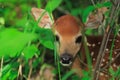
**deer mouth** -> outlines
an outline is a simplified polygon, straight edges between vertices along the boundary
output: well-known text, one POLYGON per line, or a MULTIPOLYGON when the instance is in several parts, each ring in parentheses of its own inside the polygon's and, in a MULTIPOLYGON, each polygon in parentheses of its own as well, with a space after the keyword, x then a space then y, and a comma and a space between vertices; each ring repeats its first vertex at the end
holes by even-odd
POLYGON ((60 61, 61 65, 66 66, 70 66, 72 63, 72 56, 71 55, 64 53, 66 54, 61 55, 60 57, 60 61))
POLYGON ((72 61, 68 62, 62 61, 60 61, 61 65, 64 66, 68 67, 69 66, 72 64, 72 61))

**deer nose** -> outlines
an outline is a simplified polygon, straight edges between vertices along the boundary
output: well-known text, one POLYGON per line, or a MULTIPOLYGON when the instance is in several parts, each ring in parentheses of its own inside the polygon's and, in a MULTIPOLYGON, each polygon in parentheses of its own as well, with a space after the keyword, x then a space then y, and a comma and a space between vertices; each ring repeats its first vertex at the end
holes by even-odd
POLYGON ((68 65, 72 63, 72 55, 71 55, 67 53, 66 53, 64 54, 60 57, 60 60, 63 65, 64 64, 68 64, 68 65))

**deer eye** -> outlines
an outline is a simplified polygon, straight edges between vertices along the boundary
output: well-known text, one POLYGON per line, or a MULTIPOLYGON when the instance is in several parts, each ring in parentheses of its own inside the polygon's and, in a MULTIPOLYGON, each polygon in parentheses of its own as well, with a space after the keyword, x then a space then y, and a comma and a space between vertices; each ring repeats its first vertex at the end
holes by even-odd
POLYGON ((55 39, 57 41, 59 41, 59 38, 56 34, 55 39))
POLYGON ((76 39, 75 43, 81 43, 82 37, 83 36, 78 36, 76 39))

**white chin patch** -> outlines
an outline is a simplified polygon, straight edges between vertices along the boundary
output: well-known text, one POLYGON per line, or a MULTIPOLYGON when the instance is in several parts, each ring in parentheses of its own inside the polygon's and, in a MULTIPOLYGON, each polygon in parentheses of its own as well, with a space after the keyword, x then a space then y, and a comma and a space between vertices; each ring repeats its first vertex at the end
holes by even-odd
POLYGON ((69 64, 65 64, 60 61, 60 62, 62 65, 67 67, 71 65, 72 63, 71 61, 69 64))

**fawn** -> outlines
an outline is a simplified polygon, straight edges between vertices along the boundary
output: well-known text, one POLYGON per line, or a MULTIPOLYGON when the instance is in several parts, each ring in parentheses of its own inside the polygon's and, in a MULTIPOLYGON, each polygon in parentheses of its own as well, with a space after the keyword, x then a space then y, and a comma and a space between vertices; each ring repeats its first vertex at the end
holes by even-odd
MULTIPOLYGON (((72 68, 70 69, 74 69, 78 70, 76 72, 79 76, 83 76, 82 71, 84 68, 84 70, 88 70, 88 67, 86 66, 83 67, 82 64, 83 66, 82 62, 86 64, 87 64, 87 61, 85 52, 85 46, 83 44, 83 39, 82 41, 83 36, 82 32, 84 25, 81 21, 77 21, 73 16, 69 15, 65 15, 57 19, 54 23, 54 24, 49 20, 47 21, 43 19, 42 21, 46 24, 48 24, 44 26, 44 27, 51 28, 52 24, 53 24, 53 32, 55 33, 56 41, 58 42, 57 45, 58 45, 57 50, 59 54, 60 63, 64 66, 67 66, 72 68), (80 52, 80 55, 83 57, 79 57, 78 52, 80 52), (49 27, 48 26, 49 23, 49 27)), ((112 67, 112 69, 116 71, 118 68, 119 70, 120 62, 120 54, 119 56, 120 48, 120 36, 118 36, 115 38, 114 45, 112 52, 112 58, 110 59, 110 51, 112 43, 112 39, 114 38, 114 35, 110 35, 109 42, 108 40, 107 48, 105 50, 105 55, 103 59, 101 64, 100 65, 101 68, 105 68, 104 69, 100 71, 100 73, 99 80, 109 80, 111 74, 107 73, 110 72, 107 70, 111 67, 112 67), (112 64, 111 62, 110 66, 104 67, 109 64, 110 61, 112 61, 112 64)), ((96 63, 96 58, 97 58, 100 47, 103 37, 103 35, 99 35, 101 36, 85 36, 86 38, 85 42, 87 45, 89 51, 90 57, 91 55, 93 69, 93 71, 96 63)), ((41 15, 41 9, 33 8, 32 9, 32 13, 36 20, 38 20, 41 15)), ((48 15, 47 16, 47 12, 44 17, 47 19, 50 19, 48 15)), ((40 24, 38 25, 42 27, 40 24)))

